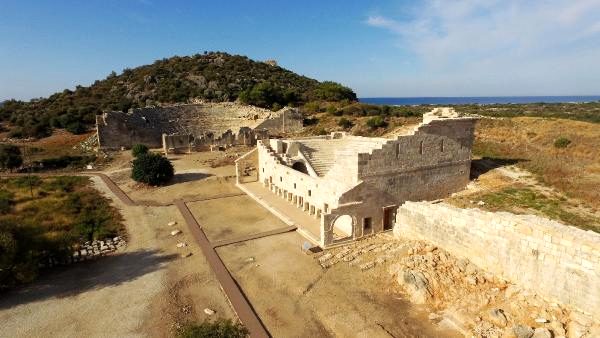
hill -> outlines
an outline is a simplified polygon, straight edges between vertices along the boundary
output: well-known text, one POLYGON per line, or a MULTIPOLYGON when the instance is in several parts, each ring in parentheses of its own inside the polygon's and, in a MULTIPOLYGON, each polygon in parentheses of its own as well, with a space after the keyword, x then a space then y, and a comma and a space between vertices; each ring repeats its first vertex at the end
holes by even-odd
POLYGON ((10 137, 41 137, 50 135, 52 128, 64 128, 73 133, 83 133, 94 123, 96 115, 109 110, 125 111, 129 109, 151 105, 188 102, 194 99, 218 102, 239 100, 244 103, 275 109, 285 105, 299 105, 312 100, 323 100, 332 101, 347 100, 352 101, 356 100, 356 94, 350 89, 333 82, 321 82, 292 72, 271 63, 257 62, 246 57, 219 52, 206 53, 181 57, 177 56, 156 61, 152 64, 124 70, 121 74, 111 73, 106 79, 96 81, 89 87, 77 86, 75 90, 66 89, 47 98, 33 100, 26 102, 13 100, 5 101, 0 108, 0 122, 11 129, 10 137))

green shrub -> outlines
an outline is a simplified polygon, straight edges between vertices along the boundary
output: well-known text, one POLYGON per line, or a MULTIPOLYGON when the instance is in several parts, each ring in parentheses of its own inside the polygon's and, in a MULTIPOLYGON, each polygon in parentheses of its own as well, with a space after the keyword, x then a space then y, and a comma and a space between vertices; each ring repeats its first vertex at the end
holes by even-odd
POLYGON ((0 169, 5 170, 12 170, 17 168, 21 166, 23 162, 21 151, 19 147, 13 145, 5 144, 0 144, 0 169))
POLYGON ((79 186, 84 185, 88 178, 80 176, 57 176, 47 180, 43 183, 43 188, 48 191, 55 191, 70 192, 74 191, 75 187, 79 186))
POLYGON ((68 131, 73 134, 82 134, 86 132, 87 131, 87 127, 82 123, 78 121, 74 122, 72 122, 66 125, 65 128, 68 131))
POLYGON ((178 335, 179 338, 244 338, 249 336, 249 331, 240 323, 234 323, 230 320, 224 320, 220 319, 213 322, 206 321, 200 324, 189 325, 184 327, 178 335))
POLYGON ((174 175, 174 169, 170 161, 166 158, 158 154, 149 153, 141 155, 134 160, 131 177, 136 181, 155 186, 163 184, 171 180, 174 175))
POLYGON ((14 194, 11 192, 4 189, 0 189, 0 214, 6 214, 10 212, 14 203, 14 194))
POLYGON ((22 189, 26 188, 37 187, 41 185, 42 184, 42 180, 39 176, 31 175, 26 175, 28 176, 23 176, 15 178, 14 179, 10 181, 10 185, 14 186, 14 187, 22 189))
POLYGON ((39 227, 37 228, 4 220, 0 220, 0 289, 2 289, 22 283, 32 282, 37 276, 40 259, 42 256, 42 249, 47 241, 42 234, 39 227))
POLYGON ((571 142, 571 140, 565 137, 558 137, 554 142, 554 147, 559 148, 566 148, 571 142))
POLYGON ((349 120, 345 118, 341 118, 338 122, 338 126, 340 126, 345 129, 348 129, 352 127, 353 125, 353 123, 349 120))
POLYGON ((315 132, 316 135, 325 135, 329 134, 327 130, 325 128, 321 127, 315 130, 315 132))
POLYGON ((372 129, 374 129, 387 126, 387 122, 380 116, 376 116, 367 120, 366 124, 372 129))
POLYGON ((139 155, 146 154, 148 153, 149 149, 146 145, 142 144, 134 144, 131 151, 134 157, 138 157, 139 155))
POLYGON ((87 156, 72 156, 67 155, 58 157, 42 159, 42 160, 34 162, 35 164, 39 166, 43 169, 48 170, 63 169, 68 167, 71 168, 81 168, 90 163, 96 160, 96 156, 92 155, 87 156))

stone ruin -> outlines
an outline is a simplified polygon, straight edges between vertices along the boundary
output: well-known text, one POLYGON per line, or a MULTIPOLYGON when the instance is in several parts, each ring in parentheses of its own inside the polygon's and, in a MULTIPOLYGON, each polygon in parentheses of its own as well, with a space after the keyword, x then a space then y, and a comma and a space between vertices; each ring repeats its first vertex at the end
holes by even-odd
POLYGON ((157 148, 161 147, 167 152, 187 152, 197 150, 206 150, 214 146, 225 147, 238 144, 251 145, 256 144, 256 140, 287 133, 298 132, 302 127, 302 115, 295 109, 287 107, 276 112, 251 106, 240 105, 233 103, 200 103, 159 107, 152 107, 132 109, 127 112, 113 111, 97 116, 96 120, 99 148, 104 149, 115 149, 130 148, 135 144, 144 144, 151 148, 157 148))

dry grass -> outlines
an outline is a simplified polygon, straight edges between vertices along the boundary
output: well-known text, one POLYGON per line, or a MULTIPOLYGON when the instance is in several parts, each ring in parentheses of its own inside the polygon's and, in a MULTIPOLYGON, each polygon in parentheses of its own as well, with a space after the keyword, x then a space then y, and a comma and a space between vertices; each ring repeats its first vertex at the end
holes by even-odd
POLYGON ((534 173, 540 181, 557 189, 572 198, 579 199, 595 209, 600 209, 600 129, 597 124, 569 120, 522 117, 520 118, 492 120, 485 119, 479 122, 476 132, 474 154, 484 157, 519 160, 517 165, 534 173), (567 137, 572 142, 565 148, 555 148, 554 143, 558 137, 567 137))

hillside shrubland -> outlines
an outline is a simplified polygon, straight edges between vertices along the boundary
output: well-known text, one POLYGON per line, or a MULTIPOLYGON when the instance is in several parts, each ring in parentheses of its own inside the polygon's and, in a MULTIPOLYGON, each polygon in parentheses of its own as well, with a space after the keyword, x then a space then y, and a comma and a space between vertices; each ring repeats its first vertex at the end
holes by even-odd
POLYGON ((177 56, 156 61, 152 64, 124 70, 119 74, 113 72, 104 79, 95 81, 91 86, 78 86, 73 90, 65 89, 46 98, 35 99, 28 102, 13 100, 5 101, 0 108, 0 122, 11 129, 10 136, 15 138, 30 137, 40 138, 50 135, 54 128, 63 128, 72 133, 83 133, 95 123, 95 115, 112 110, 124 111, 133 108, 151 105, 188 102, 193 99, 218 102, 234 101, 240 98, 242 102, 268 108, 276 109, 286 105, 300 105, 313 100, 356 100, 356 94, 350 89, 333 82, 320 82, 277 66, 251 60, 247 57, 219 52, 206 53, 189 56, 177 56))

